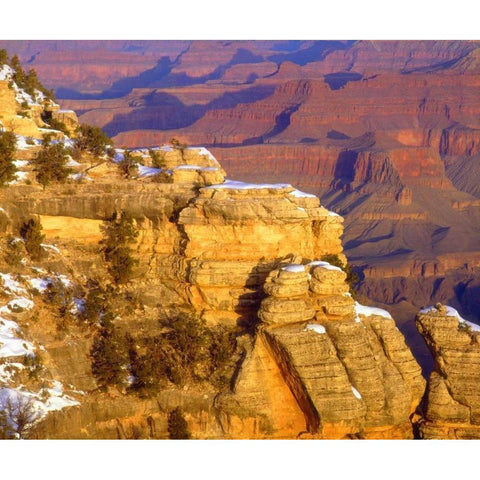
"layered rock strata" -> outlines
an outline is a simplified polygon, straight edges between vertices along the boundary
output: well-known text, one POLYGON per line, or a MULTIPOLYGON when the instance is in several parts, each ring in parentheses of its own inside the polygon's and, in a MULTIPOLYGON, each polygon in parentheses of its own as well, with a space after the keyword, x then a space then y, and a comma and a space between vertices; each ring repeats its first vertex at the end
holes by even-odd
MULTIPOLYGON (((262 424, 264 436, 282 436, 285 423, 290 425, 290 436, 321 438, 413 438, 413 433, 410 418, 421 400, 425 384, 419 367, 390 316, 383 310, 365 307, 355 303, 349 294, 344 271, 325 262, 312 262, 306 265, 290 264, 273 271, 268 275, 264 288, 267 297, 262 301, 259 316, 263 323, 253 348, 247 354, 236 381, 232 394, 225 395, 220 401, 225 412, 230 412, 229 424, 235 436, 235 425, 241 424, 244 430, 248 430, 248 426, 262 424), (260 381, 273 370, 279 371, 281 383, 288 386, 289 392, 277 387, 282 399, 274 399, 268 382, 260 381), (274 402, 296 405, 282 415, 282 425, 274 414, 274 402), (248 374, 253 368, 256 372, 255 378, 248 374), (261 418, 257 424, 251 418, 261 418), (243 417, 243 422, 239 422, 238 417, 243 417)), ((252 436, 260 436, 258 430, 248 432, 252 436)))
MULTIPOLYGON (((106 276, 105 267, 98 259, 102 222, 118 211, 130 211, 140 232, 134 251, 139 261, 128 289, 134 292, 153 319, 160 308, 177 309, 186 304, 211 325, 221 325, 248 332, 239 337, 239 358, 229 392, 216 397, 207 388, 201 401, 191 399, 193 394, 173 389, 158 393, 158 404, 136 399, 127 409, 123 395, 101 397, 109 408, 97 408, 93 399, 86 399, 80 406, 51 415, 38 428, 36 436, 52 438, 124 438, 136 434, 152 438, 166 438, 165 420, 168 411, 178 405, 183 407, 195 438, 410 438, 413 434, 409 418, 420 401, 424 387, 419 368, 387 312, 358 307, 349 294, 343 270, 316 259, 332 253, 344 262, 341 240, 343 218, 321 207, 319 199, 285 184, 248 184, 224 179, 225 172, 208 150, 196 148, 180 149, 160 148, 164 169, 148 166, 148 151, 138 150, 133 153, 142 163, 136 180, 123 180, 109 163, 83 171, 93 180, 75 186, 75 196, 71 195, 72 187, 51 187, 47 193, 31 185, 15 185, 2 200, 6 229, 13 232, 17 223, 32 215, 40 216, 48 242, 54 242, 62 253, 62 268, 70 268, 79 276, 106 276), (151 181, 160 173, 167 183, 151 181)), ((81 367, 65 361, 65 352, 52 350, 51 361, 55 374, 77 388, 90 389, 93 381, 84 362, 81 367)), ((88 357, 89 342, 76 342, 75 357, 83 350, 88 357)), ((145 313, 136 312, 135 323, 142 332, 150 331, 151 326, 139 327, 145 313)), ((125 327, 131 328, 127 319, 122 319, 125 327)), ((204 394, 193 388, 199 399, 204 394)))
POLYGON ((417 315, 416 322, 418 329, 425 339, 435 361, 435 367, 429 378, 425 406, 424 419, 419 427, 422 438, 431 439, 457 439, 480 438, 480 327, 463 319, 455 309, 438 304, 436 306, 424 309, 417 315))

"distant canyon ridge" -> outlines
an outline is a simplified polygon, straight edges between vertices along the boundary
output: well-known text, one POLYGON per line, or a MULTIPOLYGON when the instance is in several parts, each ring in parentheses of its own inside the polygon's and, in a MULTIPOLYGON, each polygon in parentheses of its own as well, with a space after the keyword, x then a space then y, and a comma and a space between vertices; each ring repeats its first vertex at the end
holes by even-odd
POLYGON ((409 342, 417 342, 412 321, 418 308, 440 301, 456 307, 467 319, 480 321, 480 41, 0 41, 0 47, 19 55, 26 68, 35 68, 44 85, 54 89, 63 109, 75 109, 81 122, 102 126, 119 147, 155 146, 176 138, 191 145, 205 145, 215 154, 232 178, 252 182, 282 182, 320 196, 323 204, 345 217, 344 245, 346 254, 361 276, 360 293, 392 310, 409 342))

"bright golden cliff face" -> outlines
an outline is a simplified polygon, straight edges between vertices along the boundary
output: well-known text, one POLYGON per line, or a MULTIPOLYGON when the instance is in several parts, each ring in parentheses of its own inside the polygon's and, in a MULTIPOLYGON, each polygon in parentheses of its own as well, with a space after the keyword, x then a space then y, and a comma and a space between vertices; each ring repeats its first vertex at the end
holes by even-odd
MULTIPOLYGON (((139 234, 132 249, 138 262, 131 280, 119 290, 136 299, 135 308, 125 311, 114 320, 115 328, 129 333, 137 343, 158 335, 158 312, 187 310, 213 328, 220 326, 237 333, 237 342, 229 378, 220 391, 205 382, 189 382, 181 388, 173 384, 163 385, 148 399, 114 387, 98 393, 89 360, 93 334, 78 324, 71 324, 63 339, 58 336, 53 309, 35 291, 30 294, 40 319, 26 330, 29 316, 8 312, 19 323, 26 338, 41 343, 49 374, 70 388, 65 392, 79 404, 51 412, 36 426, 33 435, 38 438, 167 438, 167 416, 174 406, 181 406, 194 438, 413 438, 413 429, 409 418, 418 406, 425 386, 420 369, 388 313, 356 304, 350 295, 344 271, 319 259, 326 255, 335 255, 344 262, 341 240, 343 218, 321 207, 318 197, 300 192, 289 185, 241 183, 224 179, 225 172, 206 149, 190 148, 182 152, 165 147, 165 167, 171 178, 168 183, 155 183, 145 150, 134 153, 142 165, 136 179, 121 179, 114 164, 106 162, 95 167, 81 163, 74 168, 89 177, 80 183, 50 187, 45 191, 33 185, 13 185, 1 193, 4 232, 13 232, 22 220, 36 215, 41 220, 47 243, 57 247, 39 267, 63 273, 81 290, 86 278, 109 279, 98 245, 104 221, 116 211, 128 211, 134 218, 139 234)), ((23 275, 35 265, 27 263, 23 275)))

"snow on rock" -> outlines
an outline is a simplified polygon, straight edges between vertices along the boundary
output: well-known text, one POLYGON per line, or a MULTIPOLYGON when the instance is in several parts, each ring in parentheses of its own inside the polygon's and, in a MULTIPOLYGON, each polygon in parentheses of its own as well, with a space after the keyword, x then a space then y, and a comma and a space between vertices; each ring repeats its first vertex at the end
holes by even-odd
POLYGON ((28 161, 24 160, 16 160, 12 162, 15 166, 18 169, 26 167, 29 163, 28 161))
POLYGON ((77 167, 81 165, 80 163, 76 161, 69 155, 66 157, 68 158, 68 162, 66 164, 67 167, 77 167))
MULTIPOLYGON (((0 409, 5 410, 8 403, 12 406, 14 411, 17 409, 22 409, 29 406, 31 410, 30 421, 32 424, 44 417, 50 412, 63 409, 63 408, 81 404, 77 400, 63 393, 63 386, 60 382, 53 380, 53 387, 41 389, 37 394, 20 388, 0 388, 0 409)), ((12 419, 7 413, 7 419, 14 428, 16 427, 16 420, 15 415, 12 419)))
POLYGON ((59 254, 61 253, 59 249, 55 245, 45 244, 41 243, 43 244, 40 244, 43 248, 49 250, 54 251, 54 252, 59 254))
POLYGON ((88 176, 89 175, 84 172, 78 172, 80 173, 71 174, 70 173, 69 178, 73 179, 73 180, 78 182, 85 181, 92 181, 92 178, 88 176))
POLYGON ((357 399, 362 399, 362 396, 361 395, 355 387, 351 386, 352 392, 357 399))
POLYGON ((187 150, 193 150, 197 151, 198 154, 203 156, 203 155, 207 156, 211 159, 215 161, 216 161, 216 158, 212 155, 210 151, 204 147, 188 147, 187 150))
MULTIPOLYGON (((480 326, 472 322, 465 320, 459 313, 456 309, 452 307, 447 305, 446 308, 446 315, 448 316, 457 317, 459 324, 463 324, 468 326, 473 331, 480 332, 480 326)), ((423 314, 427 314, 431 312, 435 312, 438 310, 433 306, 426 307, 428 308, 421 309, 419 313, 423 314)))
POLYGON ((316 195, 315 195, 300 191, 301 190, 294 189, 293 191, 289 193, 291 195, 297 198, 316 198, 316 195))
POLYGON ((3 284, 4 289, 5 287, 6 293, 9 293, 17 295, 25 295, 27 294, 26 289, 22 287, 20 283, 14 279, 13 278, 10 274, 6 274, 0 273, 0 277, 3 283, 3 284))
MULTIPOLYGON (((0 308, 0 312, 5 313, 5 308, 7 308, 11 311, 14 311, 19 309, 24 310, 29 310, 33 308, 35 303, 31 300, 24 297, 17 297, 9 302, 8 302, 7 306, 0 308)), ((8 314, 8 309, 7 312, 8 314)))
POLYGON ((31 143, 27 143, 27 139, 29 138, 21 135, 16 134, 16 145, 18 149, 25 149, 34 147, 41 144, 41 141, 37 139, 30 138, 30 139, 29 142, 31 143))
POLYGON ((78 315, 84 312, 85 310, 85 299, 81 298, 74 298, 73 301, 73 305, 69 312, 73 314, 74 315, 78 315))
POLYGON ((0 69, 0 80, 3 81, 9 80, 12 78, 14 71, 9 65, 5 64, 3 64, 0 69))
POLYGON ((138 167, 139 177, 146 177, 153 176, 159 174, 162 170, 162 169, 140 165, 138 167))
POLYGON ((28 355, 33 356, 35 348, 32 343, 29 342, 22 338, 18 338, 16 334, 20 331, 20 328, 16 322, 0 317, 0 358, 15 357, 28 355))
POLYGON ((355 302, 355 311, 357 319, 360 315, 362 315, 367 317, 375 315, 383 317, 388 319, 392 319, 392 318, 389 312, 383 309, 372 307, 362 305, 357 302, 355 302))
POLYGON ((328 270, 332 270, 343 271, 342 269, 327 262, 323 261, 313 261, 309 263, 308 266, 316 267, 320 267, 328 270))
POLYGON ((303 265, 297 265, 293 264, 281 268, 281 270, 285 271, 292 272, 296 273, 305 272, 305 266, 303 265))
POLYGON ((22 363, 14 362, 9 363, 4 363, 0 364, 0 383, 6 384, 10 381, 19 370, 25 369, 25 367, 22 363))
POLYGON ((28 281, 32 288, 42 293, 47 289, 50 283, 50 279, 40 278, 29 278, 28 281))
POLYGON ((123 149, 115 149, 115 151, 114 158, 113 158, 115 162, 118 162, 124 159, 124 154, 125 150, 123 149))
POLYGON ((319 334, 325 334, 326 332, 326 330, 324 326, 319 324, 307 324, 306 328, 304 329, 307 331, 311 330, 319 334))
POLYGON ((282 189, 291 188, 291 184, 255 184, 236 181, 226 179, 224 183, 220 184, 212 185, 204 188, 207 189, 227 189, 244 190, 267 189, 282 189))

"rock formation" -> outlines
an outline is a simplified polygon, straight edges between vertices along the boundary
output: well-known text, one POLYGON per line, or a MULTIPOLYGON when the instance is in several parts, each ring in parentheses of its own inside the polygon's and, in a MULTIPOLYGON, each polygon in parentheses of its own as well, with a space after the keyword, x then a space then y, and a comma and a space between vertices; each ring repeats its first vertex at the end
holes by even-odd
MULTIPOLYGON (((430 302, 452 302, 465 313, 475 310, 466 297, 455 297, 434 285, 457 285, 478 282, 478 271, 464 270, 463 264, 478 253, 478 222, 479 210, 478 125, 478 42, 362 41, 358 42, 300 42, 295 45, 283 42, 196 42, 185 44, 165 44, 171 63, 163 69, 151 68, 149 53, 162 50, 158 43, 136 45, 138 55, 121 50, 128 45, 96 44, 105 66, 117 55, 121 71, 125 56, 135 57, 130 72, 144 64, 144 73, 128 79, 127 92, 109 91, 95 99, 62 100, 62 107, 81 110, 80 120, 104 126, 122 146, 159 145, 174 136, 190 143, 210 146, 233 177, 248 182, 287 182, 321 197, 323 204, 345 216, 345 252, 363 275, 361 293, 386 305, 407 299, 413 311, 430 302), (424 263, 425 273, 404 279, 391 273, 406 268, 413 273, 424 263), (443 255, 456 256, 458 261, 444 270, 443 255), (387 280, 373 272, 391 271, 387 280), (177 51, 177 63, 171 61, 177 51)), ((66 45, 40 45, 46 52, 35 57, 32 64, 50 68, 55 47, 66 72, 71 72, 71 56, 66 45)), ((63 86, 60 68, 50 76, 56 85, 63 86)), ((93 44, 86 42, 82 56, 91 59, 93 44)), ((33 54, 33 45, 20 44, 26 58, 33 54)), ((107 82, 105 67, 98 68, 98 81, 107 82)), ((93 68, 88 65, 74 76, 92 73, 93 68)), ((111 84, 118 78, 118 72, 112 72, 111 84)), ((410 315, 408 321, 413 329, 414 320, 410 315)), ((83 49, 78 42, 70 48, 83 49)))
POLYGON ((233 436, 241 424, 243 435, 252 436, 262 434, 266 436, 312 436, 316 438, 412 438, 413 434, 409 417, 415 410, 423 394, 424 384, 420 369, 391 318, 386 311, 361 306, 350 297, 344 271, 325 262, 314 261, 307 264, 289 264, 270 272, 264 286, 267 297, 262 301, 259 316, 263 323, 253 348, 248 352, 241 367, 232 393, 220 398, 219 403, 226 414, 225 431, 232 430, 233 436), (266 377, 276 377, 275 389, 280 398, 273 393, 271 383, 266 377), (281 416, 272 413, 282 403, 284 412, 281 416), (285 433, 286 424, 290 430, 290 434, 285 433), (294 405, 287 410, 285 405, 294 405), (251 420, 260 417, 257 423, 251 420))
MULTIPOLYGON (((29 332, 42 340, 51 372, 63 382, 90 393, 85 398, 73 396, 80 405, 49 414, 36 430, 37 438, 131 438, 138 434, 144 438, 166 438, 166 413, 180 404, 196 438, 412 438, 413 432, 409 417, 415 411, 424 390, 419 368, 391 318, 384 311, 362 308, 349 296, 344 271, 316 259, 328 254, 345 260, 340 239, 343 218, 322 207, 318 198, 285 184, 251 184, 225 180, 223 168, 207 150, 196 148, 177 149, 160 147, 164 165, 164 184, 153 181, 161 170, 149 166, 146 150, 132 152, 141 164, 137 180, 122 180, 114 167, 83 169, 90 180, 73 187, 52 186, 47 193, 33 185, 12 185, 1 201, 7 231, 14 231, 17 223, 34 214, 41 219, 48 242, 54 242, 60 253, 55 267, 74 272, 76 278, 106 275, 105 266, 97 261, 102 222, 116 211, 128 211, 135 218, 140 234, 134 250, 139 262, 130 285, 146 312, 153 314, 159 308, 176 311, 182 305, 191 308, 210 325, 246 331, 240 338, 231 390, 218 396, 212 390, 193 386, 186 394, 174 388, 158 393, 157 402, 132 398, 127 405, 124 393, 91 393, 94 382, 87 363, 73 360, 88 353, 92 341, 79 330, 67 350, 47 333, 49 315, 45 309, 45 320, 29 332)), ((154 335, 156 324, 142 313, 134 319, 115 321, 134 335, 154 335)))
POLYGON ((480 420, 479 416, 480 400, 480 344, 479 337, 480 327, 463 319, 454 308, 438 304, 436 306, 424 309, 418 314, 416 319, 417 327, 425 339, 435 361, 435 367, 428 381, 427 393, 425 401, 424 418, 420 425, 420 433, 423 439, 457 439, 480 438, 480 420))

